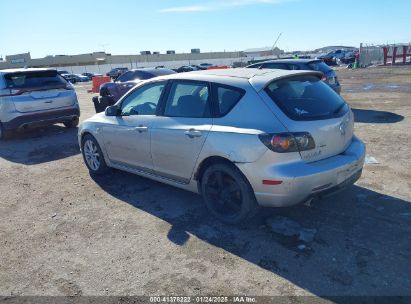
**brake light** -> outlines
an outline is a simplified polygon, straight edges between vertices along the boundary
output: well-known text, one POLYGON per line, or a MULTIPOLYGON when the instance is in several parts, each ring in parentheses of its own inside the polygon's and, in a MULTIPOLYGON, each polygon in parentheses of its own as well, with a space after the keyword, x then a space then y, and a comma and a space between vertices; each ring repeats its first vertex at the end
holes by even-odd
POLYGON ((327 78, 324 74, 321 78, 321 81, 327 81, 327 78))
POLYGON ((267 134, 260 134, 259 139, 271 150, 275 152, 280 153, 299 152, 314 149, 315 147, 315 142, 312 136, 307 132, 295 132, 291 133, 287 133, 267 134))

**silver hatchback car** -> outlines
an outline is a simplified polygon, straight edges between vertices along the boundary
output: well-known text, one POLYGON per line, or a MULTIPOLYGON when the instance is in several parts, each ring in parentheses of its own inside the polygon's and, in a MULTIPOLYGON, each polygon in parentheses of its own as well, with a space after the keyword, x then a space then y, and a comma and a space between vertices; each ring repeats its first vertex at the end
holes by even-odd
POLYGON ((7 137, 14 131, 36 125, 44 125, 58 123, 64 123, 66 127, 75 128, 79 122, 80 110, 76 94, 73 86, 58 74, 56 70, 50 69, 22 68, 20 69, 12 69, 0 70, 0 139, 7 137))
POLYGON ((365 146, 353 133, 354 118, 350 108, 339 95, 321 81, 321 74, 313 71, 264 70, 256 69, 228 69, 201 71, 157 77, 139 84, 131 90, 113 106, 83 122, 79 128, 78 139, 86 165, 92 174, 102 174, 110 167, 127 171, 194 192, 201 194, 209 210, 218 218, 228 223, 239 223, 254 215, 259 206, 280 207, 295 205, 331 193, 355 182, 361 176, 365 153, 365 146))

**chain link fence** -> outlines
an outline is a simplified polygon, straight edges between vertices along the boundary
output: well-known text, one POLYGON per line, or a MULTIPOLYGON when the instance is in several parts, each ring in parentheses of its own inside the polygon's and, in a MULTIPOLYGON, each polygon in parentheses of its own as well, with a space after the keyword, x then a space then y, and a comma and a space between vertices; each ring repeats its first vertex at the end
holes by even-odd
POLYGON ((390 65, 394 62, 397 64, 401 64, 405 62, 410 64, 411 58, 411 43, 407 44, 393 44, 379 45, 363 43, 360 46, 360 66, 381 65, 385 64, 390 65), (384 54, 384 47, 385 49, 386 54, 384 54), (396 59, 393 62, 393 57, 396 59))

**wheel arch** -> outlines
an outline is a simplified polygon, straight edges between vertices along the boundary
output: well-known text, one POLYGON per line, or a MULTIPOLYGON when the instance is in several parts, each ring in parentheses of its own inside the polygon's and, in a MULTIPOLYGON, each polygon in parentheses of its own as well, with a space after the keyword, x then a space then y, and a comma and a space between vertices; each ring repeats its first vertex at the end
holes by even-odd
POLYGON ((221 163, 223 163, 235 166, 235 163, 227 158, 220 156, 210 156, 200 161, 202 162, 198 165, 193 177, 193 178, 197 183, 197 188, 199 193, 201 194, 201 179, 206 169, 210 166, 214 164, 221 163))

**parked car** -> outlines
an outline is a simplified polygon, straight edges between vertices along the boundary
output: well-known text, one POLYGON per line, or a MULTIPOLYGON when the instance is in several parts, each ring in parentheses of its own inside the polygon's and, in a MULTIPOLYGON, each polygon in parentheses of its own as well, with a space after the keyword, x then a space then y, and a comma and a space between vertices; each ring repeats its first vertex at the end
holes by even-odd
POLYGON ((39 69, 30 68, 26 69, 12 69, 0 70, 0 140, 12 134, 13 131, 36 125, 45 125, 57 123, 63 123, 66 127, 73 128, 78 125, 80 113, 77 97, 73 86, 58 74, 56 70, 48 69, 39 69))
POLYGON ((86 82, 90 81, 89 77, 87 76, 85 76, 81 74, 74 74, 74 78, 75 77, 77 82, 86 82))
POLYGON ((128 71, 120 76, 113 82, 105 83, 100 86, 100 97, 93 97, 93 100, 95 107, 97 113, 104 110, 107 106, 112 105, 120 99, 124 94, 141 81, 149 79, 154 77, 171 74, 175 74, 176 72, 169 69, 161 68, 141 68, 128 71))
POLYGON ((60 74, 63 78, 70 82, 74 84, 75 83, 77 82, 77 77, 73 74, 60 74))
POLYGON ((198 65, 190 65, 190 67, 194 70, 192 71, 203 70, 203 68, 202 68, 198 65))
POLYGON ((357 55, 358 57, 358 50, 355 51, 347 52, 346 52, 344 57, 337 60, 337 63, 347 64, 354 63, 356 58, 357 55))
POLYGON ((340 50, 342 49, 338 50, 335 50, 328 53, 324 55, 318 56, 317 59, 319 59, 323 61, 328 65, 333 66, 333 65, 337 65, 338 62, 345 58, 348 58, 352 52, 353 51, 340 50))
POLYGON ((326 64, 320 60, 312 59, 281 59, 277 60, 264 61, 254 64, 247 66, 247 68, 272 69, 297 70, 312 70, 322 72, 324 77, 321 79, 326 83, 337 93, 340 94, 341 90, 341 86, 338 80, 336 72, 326 64))
POLYGON ((259 206, 282 207, 302 203, 343 188, 355 182, 361 175, 365 154, 365 145, 353 134, 354 118, 349 105, 327 85, 321 79, 322 73, 314 71, 243 69, 211 70, 169 75, 142 82, 131 90, 114 105, 82 123, 79 129, 78 138, 85 163, 92 175, 103 174, 111 167, 127 171, 187 190, 201 194, 209 210, 219 219, 228 223, 236 223, 247 220, 254 215, 259 206))
POLYGON ((200 69, 205 70, 206 70, 211 67, 215 66, 215 65, 208 63, 202 63, 200 64, 199 65, 200 69))
POLYGON ((128 68, 124 67, 119 67, 115 68, 109 71, 106 75, 106 76, 110 76, 111 78, 115 79, 124 73, 128 71, 128 68))
POLYGON ((177 69, 175 71, 178 73, 186 72, 190 72, 196 70, 196 69, 191 66, 182 66, 177 69))
POLYGON ((103 76, 102 74, 87 72, 86 73, 82 73, 82 75, 88 77, 89 80, 91 81, 94 76, 103 76))

